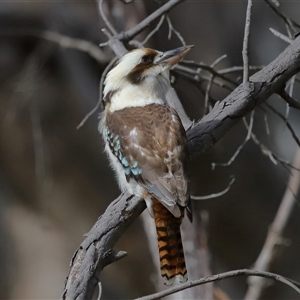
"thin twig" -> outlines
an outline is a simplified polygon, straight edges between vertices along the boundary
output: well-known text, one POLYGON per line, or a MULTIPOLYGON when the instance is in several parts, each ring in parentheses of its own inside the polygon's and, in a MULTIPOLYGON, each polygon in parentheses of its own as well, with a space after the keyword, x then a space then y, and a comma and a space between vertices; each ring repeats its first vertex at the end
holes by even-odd
POLYGON ((146 44, 151 37, 158 31, 163 23, 163 22, 165 19, 165 15, 162 15, 160 19, 160 20, 155 28, 149 33, 145 39, 141 42, 140 43, 141 46, 146 44))
POLYGON ((103 10, 103 4, 104 0, 99 0, 99 4, 98 5, 100 14, 102 19, 106 25, 113 35, 117 35, 117 31, 115 29, 109 21, 105 14, 103 10))
MULTIPOLYGON (((289 82, 289 85, 287 87, 289 88, 289 92, 288 94, 290 97, 291 98, 294 100, 292 97, 293 94, 295 81, 296 75, 294 75, 289 82)), ((290 104, 289 106, 287 102, 286 109, 286 113, 285 115, 286 119, 288 118, 290 109, 290 104)), ((300 107, 300 102, 299 104, 299 109, 300 107)))
MULTIPOLYGON (((275 166, 276 164, 277 166, 278 162, 284 167, 288 169, 294 169, 300 171, 300 169, 295 168, 289 161, 283 159, 274 153, 265 145, 261 142, 259 140, 256 135, 252 132, 251 134, 251 138, 253 142, 257 145, 258 145, 261 150, 262 154, 268 156, 271 161, 275 166)), ((249 129, 249 125, 246 120, 247 119, 243 118, 243 121, 245 125, 247 130, 249 129)))
POLYGON ((99 98, 97 103, 93 109, 88 113, 78 125, 76 128, 77 130, 81 128, 89 118, 92 115, 101 107, 103 90, 103 85, 105 78, 106 75, 118 58, 119 57, 115 57, 107 66, 103 72, 101 76, 99 87, 99 98))
POLYGON ((297 109, 300 109, 300 102, 291 97, 283 88, 282 90, 278 91, 278 95, 280 95, 289 105, 290 106, 297 109))
MULTIPOLYGON (((232 67, 219 70, 218 69, 218 73, 223 75, 224 74, 229 74, 231 73, 243 71, 244 67, 242 66, 234 66, 232 67)), ((264 67, 266 66, 249 66, 249 70, 255 71, 259 71, 260 70, 264 67)))
POLYGON ((174 32, 177 37, 180 41, 183 46, 186 46, 186 43, 184 39, 180 33, 181 32, 179 32, 174 28, 170 19, 169 16, 167 16, 167 20, 169 28, 169 32, 168 37, 169 41, 171 39, 172 31, 174 32))
MULTIPOLYGON (((172 71, 173 73, 177 74, 182 77, 194 83, 198 83, 202 81, 208 81, 208 83, 211 79, 211 77, 209 76, 199 75, 199 72, 181 65, 177 65, 172 71)), ((214 80, 213 83, 215 85, 228 90, 231 91, 235 90, 234 89, 234 88, 218 80, 214 80)))
POLYGON ((283 283, 291 287, 298 293, 300 293, 299 287, 300 283, 296 283, 296 284, 289 279, 274 273, 245 269, 240 269, 242 270, 237 270, 221 273, 217 275, 208 276, 203 278, 172 287, 165 290, 164 291, 147 296, 134 299, 137 300, 150 300, 161 299, 161 298, 185 289, 191 288, 191 287, 204 284, 211 282, 219 281, 224 279, 229 278, 240 276, 257 276, 272 279, 283 283))
POLYGON ((287 36, 283 34, 272 28, 269 28, 270 31, 277 37, 286 42, 290 44, 290 42, 291 44, 293 40, 287 36))
POLYGON ((204 106, 204 114, 207 114, 209 111, 209 105, 210 93, 214 79, 214 77, 212 74, 211 78, 208 83, 206 89, 205 93, 204 106))
MULTIPOLYGON (((258 270, 267 271, 273 258, 274 253, 274 249, 280 242, 284 228, 285 228, 290 216, 294 206, 295 202, 295 198, 299 191, 300 179, 300 172, 294 169, 290 175, 288 184, 284 195, 274 220, 270 228, 264 245, 254 265, 254 269, 258 270)), ((245 297, 245 300, 254 300, 259 299, 262 291, 266 284, 265 279, 261 278, 248 278, 249 285, 248 290, 245 297)), ((294 160, 293 164, 296 168, 300 169, 300 150, 298 147, 294 160)))
MULTIPOLYGON (((187 60, 183 60, 180 64, 181 65, 193 67, 196 67, 197 69, 201 69, 205 70, 209 72, 214 76, 222 79, 236 86, 239 85, 235 81, 225 76, 221 73, 218 71, 217 71, 211 66, 205 64, 199 63, 192 61, 187 60)), ((199 75, 199 71, 195 69, 194 74, 195 74, 199 75)))
POLYGON ((212 68, 213 68, 223 60, 226 58, 227 58, 227 54, 224 54, 222 55, 215 60, 210 66, 212 68))
POLYGON ((279 5, 274 5, 274 1, 270 0, 264 0, 275 13, 276 14, 284 21, 286 25, 296 33, 298 30, 294 27, 300 28, 300 25, 298 24, 294 21, 287 17, 278 9, 279 5))
POLYGON ((216 166, 221 166, 226 167, 231 165, 234 161, 238 155, 245 145, 249 140, 251 137, 252 130, 254 121, 254 109, 251 113, 250 118, 250 124, 248 130, 247 135, 245 139, 241 145, 238 148, 234 154, 227 163, 212 163, 212 169, 214 170, 216 166))
POLYGON ((248 2, 246 16, 245 26, 243 44, 243 48, 242 52, 244 69, 243 72, 243 83, 245 83, 249 81, 249 50, 248 50, 250 31, 251 17, 252 1, 253 0, 248 0, 248 2))
POLYGON ((283 115, 279 112, 273 107, 267 103, 266 102, 266 106, 275 114, 280 118, 283 120, 291 134, 293 138, 299 147, 300 147, 300 140, 293 128, 292 126, 287 120, 284 115, 283 115))
POLYGON ((233 176, 227 187, 222 191, 217 193, 213 193, 209 195, 203 196, 197 196, 191 195, 191 199, 194 200, 206 200, 219 197, 227 193, 228 192, 235 181, 235 179, 233 176))
POLYGON ((179 4, 185 1, 186 0, 170 0, 165 4, 151 14, 137 25, 131 29, 125 32, 123 32, 115 36, 114 37, 114 38, 123 42, 127 42, 132 39, 146 28, 156 19, 165 14, 170 10, 179 4))

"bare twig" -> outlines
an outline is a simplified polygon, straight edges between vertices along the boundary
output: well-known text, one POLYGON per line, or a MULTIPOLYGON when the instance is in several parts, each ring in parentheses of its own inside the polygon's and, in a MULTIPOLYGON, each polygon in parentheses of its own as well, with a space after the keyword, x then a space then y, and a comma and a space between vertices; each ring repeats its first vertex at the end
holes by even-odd
POLYGON ((277 37, 286 42, 290 44, 293 40, 287 36, 283 34, 272 28, 269 28, 270 31, 277 37))
POLYGON ((163 22, 165 19, 165 15, 162 15, 160 19, 160 20, 155 28, 149 33, 145 39, 141 42, 140 43, 141 46, 146 44, 151 37, 158 31, 163 23, 163 22))
MULTIPOLYGON (((258 270, 267 271, 273 258, 274 253, 274 249, 280 242, 284 228, 285 228, 295 203, 295 198, 299 191, 300 177, 300 172, 294 169, 291 174, 289 180, 286 190, 281 203, 274 220, 272 224, 269 229, 267 238, 258 258, 257 259, 254 265, 254 269, 258 270)), ((249 285, 248 290, 245 297, 245 300, 255 300, 259 298, 262 291, 266 284, 265 279, 261 278, 248 278, 249 285)), ((300 169, 300 151, 298 147, 293 164, 296 168, 300 169)))
MULTIPOLYGON (((261 142, 259 140, 256 135, 252 132, 251 134, 251 138, 254 143, 260 147, 262 154, 263 154, 269 157, 273 164, 277 165, 278 163, 279 162, 282 166, 286 168, 293 169, 300 171, 300 169, 295 168, 290 162, 283 159, 274 153, 265 145, 261 142)), ((249 129, 249 125, 246 120, 247 119, 243 118, 243 121, 247 129, 249 129)), ((267 129, 268 131, 268 127, 267 125, 267 129)))
POLYGON ((296 33, 297 31, 296 26, 299 30, 300 26, 299 24, 298 24, 294 21, 287 17, 278 9, 279 5, 275 5, 273 0, 264 0, 275 13, 276 14, 283 20, 286 25, 296 33))
POLYGON ((170 18, 167 15, 167 20, 169 28, 169 31, 168 38, 170 41, 172 33, 173 31, 174 33, 180 41, 183 46, 186 46, 186 43, 184 39, 180 33, 180 32, 177 31, 173 26, 170 18))
POLYGON ((278 95, 280 95, 289 105, 291 107, 298 109, 300 109, 300 102, 291 97, 283 88, 282 90, 278 91, 278 95))
MULTIPOLYGON (((294 87, 296 75, 294 75, 291 79, 287 85, 287 88, 289 88, 289 95, 292 99, 292 95, 293 93, 294 87)), ((288 118, 290 109, 290 106, 287 101, 286 109, 286 113, 285 115, 286 119, 288 118)))
POLYGON ((251 17, 252 1, 253 0, 248 0, 248 2, 246 16, 245 26, 243 44, 243 48, 242 52, 244 69, 243 72, 243 83, 245 83, 249 81, 249 52, 248 48, 250 32, 251 17))
POLYGON ((93 109, 88 113, 78 125, 76 128, 76 129, 80 129, 85 123, 89 118, 91 116, 101 107, 103 90, 103 86, 105 78, 106 75, 118 58, 116 56, 107 66, 103 72, 101 76, 99 87, 99 98, 97 103, 93 109))
POLYGON ((240 276, 257 276, 272 279, 283 283, 291 287, 298 293, 300 293, 299 285, 297 282, 296 284, 291 280, 280 275, 268 272, 250 270, 246 269, 242 269, 240 270, 236 270, 218 274, 219 275, 213 275, 189 282, 170 288, 158 293, 135 299, 138 300, 150 300, 161 299, 161 298, 185 289, 210 282, 213 282, 229 278, 240 276))
POLYGON ((247 135, 245 139, 241 145, 238 148, 234 154, 227 163, 212 163, 212 169, 214 170, 216 166, 221 166, 226 167, 231 165, 234 161, 240 152, 248 141, 250 140, 253 126, 254 118, 254 111, 251 112, 250 120, 250 124, 248 130, 247 135))
MULTIPOLYGON (((224 74, 229 74, 231 73, 243 71, 244 67, 242 66, 234 66, 232 67, 219 70, 218 69, 218 73, 223 75, 224 74)), ((249 70, 256 71, 262 70, 261 69, 265 66, 249 66, 249 70)))
POLYGON ((204 196, 197 196, 191 195, 191 199, 194 200, 206 200, 219 197, 227 193, 228 192, 235 181, 235 179, 233 176, 232 178, 228 185, 223 191, 204 196))
POLYGON ((187 66, 194 67, 198 68, 196 70, 190 69, 193 70, 193 74, 198 75, 199 75, 199 69, 202 69, 207 71, 213 75, 215 77, 221 78, 222 79, 236 86, 239 85, 235 81, 225 76, 219 71, 216 70, 212 67, 208 65, 187 60, 183 60, 180 64, 179 66, 182 65, 187 66))
POLYGON ((290 132, 293 138, 299 147, 300 147, 300 140, 290 123, 287 120, 284 115, 283 115, 279 112, 273 107, 267 103, 266 102, 266 106, 274 113, 280 118, 282 119, 290 132))
POLYGON ((142 21, 137 25, 131 29, 125 32, 123 32, 115 36, 114 38, 121 41, 126 43, 127 42, 132 39, 146 28, 156 19, 165 14, 170 10, 185 0, 170 0, 142 21))
POLYGON ((106 25, 109 30, 110 30, 113 35, 117 35, 117 31, 115 29, 109 21, 106 16, 103 9, 103 4, 104 0, 99 0, 98 5, 100 14, 102 19, 106 25))

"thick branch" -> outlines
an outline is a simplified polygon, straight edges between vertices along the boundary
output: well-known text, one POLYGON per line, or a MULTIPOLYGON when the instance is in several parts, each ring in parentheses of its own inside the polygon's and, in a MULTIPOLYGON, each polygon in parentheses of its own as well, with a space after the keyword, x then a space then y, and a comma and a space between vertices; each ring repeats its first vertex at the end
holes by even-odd
POLYGON ((92 299, 93 294, 96 287, 98 285, 100 272, 105 266, 125 256, 124 252, 115 253, 113 250, 114 245, 125 231, 140 214, 145 208, 145 203, 138 198, 132 196, 128 193, 124 193, 110 204, 103 215, 99 218, 91 230, 86 236, 86 238, 75 253, 71 263, 69 275, 65 284, 65 289, 61 299, 92 299))
POLYGON ((243 117, 253 110, 256 107, 268 99, 271 95, 280 91, 286 82, 295 74, 300 71, 300 37, 297 37, 292 44, 287 47, 275 60, 251 77, 249 83, 244 83, 239 86, 228 96, 222 101, 216 104, 212 111, 187 132, 189 143, 190 156, 194 157, 208 149, 213 145, 233 126, 243 117))

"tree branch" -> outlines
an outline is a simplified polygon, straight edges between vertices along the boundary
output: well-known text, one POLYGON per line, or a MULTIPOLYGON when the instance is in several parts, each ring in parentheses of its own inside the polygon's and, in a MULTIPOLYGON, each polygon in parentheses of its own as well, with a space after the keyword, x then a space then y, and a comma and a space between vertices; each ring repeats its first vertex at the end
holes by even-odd
POLYGON ((222 101, 217 103, 211 112, 202 119, 187 132, 190 154, 192 158, 203 152, 212 146, 233 126, 243 117, 265 101, 273 94, 281 90, 285 83, 295 74, 300 71, 300 37, 297 37, 275 60, 261 70, 250 77, 249 83, 242 83, 229 95, 222 101))
MULTIPOLYGON (((275 218, 269 229, 267 237, 264 245, 254 265, 254 269, 258 270, 267 271, 273 258, 274 252, 274 248, 279 244, 282 237, 282 234, 294 206, 296 202, 295 199, 299 191, 300 175, 298 170, 293 169, 291 174, 289 180, 285 193, 275 218)), ((248 278, 249 285, 247 293, 246 292, 245 300, 252 300, 259 299, 261 293, 266 283, 263 278, 248 278)), ((296 168, 300 168, 300 151, 298 147, 293 164, 296 168)))
POLYGON ((122 194, 108 206, 105 212, 97 221, 73 256, 71 263, 69 275, 66 281, 64 292, 61 298, 66 300, 75 299, 81 300, 86 299, 92 299, 94 291, 98 284, 100 273, 105 266, 125 256, 124 252, 115 253, 113 250, 114 245, 124 232, 141 213, 145 208, 145 203, 137 197, 134 197, 127 192, 122 194))

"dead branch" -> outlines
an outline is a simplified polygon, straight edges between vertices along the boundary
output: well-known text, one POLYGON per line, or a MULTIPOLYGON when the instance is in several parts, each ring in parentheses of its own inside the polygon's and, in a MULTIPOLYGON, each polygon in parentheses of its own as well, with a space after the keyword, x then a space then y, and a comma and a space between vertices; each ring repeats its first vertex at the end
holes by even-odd
POLYGON ((261 70, 250 77, 249 83, 243 83, 239 86, 229 95, 222 101, 216 104, 212 111, 201 120, 187 132, 189 143, 190 156, 194 157, 198 155, 203 151, 215 144, 227 131, 246 115, 269 98, 273 94, 281 90, 285 83, 295 74, 300 71, 300 37, 297 37, 275 60, 261 70))
POLYGON ((61 298, 66 300, 73 299, 92 299, 94 291, 98 284, 101 270, 109 264, 125 256, 126 252, 113 252, 114 245, 124 232, 140 214, 145 208, 145 204, 142 200, 127 193, 123 193, 109 205, 105 212, 97 221, 75 253, 71 263, 69 275, 66 281, 64 292, 61 298))

